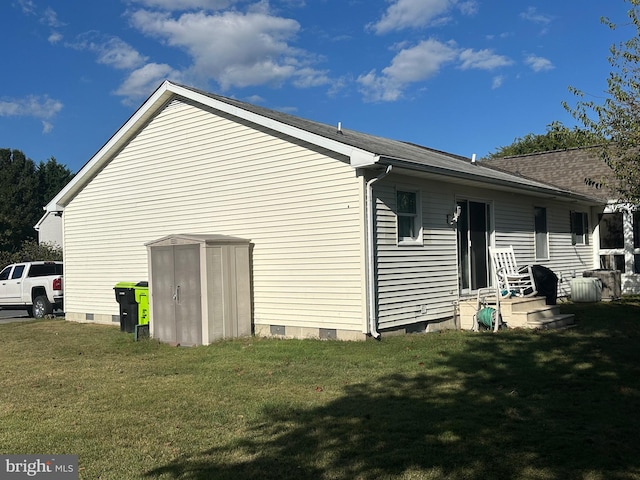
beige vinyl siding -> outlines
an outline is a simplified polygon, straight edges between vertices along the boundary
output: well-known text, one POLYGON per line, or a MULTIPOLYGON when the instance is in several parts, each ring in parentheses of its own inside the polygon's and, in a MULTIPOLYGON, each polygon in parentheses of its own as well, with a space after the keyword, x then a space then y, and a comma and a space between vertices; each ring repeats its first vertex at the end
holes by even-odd
POLYGON ((413 183, 413 180, 404 177, 390 176, 379 186, 375 188, 377 227, 377 276, 379 325, 380 329, 397 327, 414 323, 436 321, 453 317, 453 303, 457 298, 458 290, 455 230, 446 224, 446 215, 452 211, 453 197, 451 192, 432 182, 413 183), (401 189, 411 188, 420 192, 423 232, 423 245, 398 245, 396 225, 396 186, 401 189))
MULTIPOLYGON (((487 203, 491 206, 492 240, 498 246, 513 245, 519 262, 523 264, 539 263, 552 269, 559 277, 564 278, 574 270, 582 271, 592 265, 592 246, 571 246, 569 210, 589 211, 588 207, 536 197, 432 181, 390 175, 375 187, 377 227, 377 271, 379 329, 396 327, 422 321, 436 321, 450 318, 453 313, 453 302, 458 299, 458 277, 456 228, 446 224, 447 214, 452 214, 457 200, 469 200, 487 203), (423 244, 414 246, 397 245, 395 187, 420 191, 423 228, 423 244), (550 260, 542 262, 535 261, 534 226, 534 206, 547 207, 550 260)), ((562 293, 567 281, 559 286, 562 293)))
POLYGON ((362 331, 366 316, 363 307, 362 257, 363 223, 360 180, 344 158, 297 143, 250 125, 245 125, 192 105, 175 101, 147 125, 71 202, 65 210, 65 303, 68 312, 118 315, 118 309, 112 288, 117 281, 147 280, 147 254, 144 243, 175 233, 222 234, 250 239, 253 244, 253 290, 255 323, 344 329, 362 331))
POLYGON ((509 196, 498 196, 495 202, 495 212, 496 221, 495 242, 496 246, 504 246, 513 245, 519 264, 539 264, 551 269, 561 280, 559 287, 560 293, 569 295, 568 284, 573 275, 581 276, 582 271, 593 268, 593 240, 589 234, 589 245, 572 245, 572 237, 570 229, 570 211, 581 211, 590 214, 590 208, 585 205, 521 196, 517 199, 509 196), (535 206, 547 208, 547 226, 549 238, 549 260, 535 259, 534 220, 534 210, 535 206))

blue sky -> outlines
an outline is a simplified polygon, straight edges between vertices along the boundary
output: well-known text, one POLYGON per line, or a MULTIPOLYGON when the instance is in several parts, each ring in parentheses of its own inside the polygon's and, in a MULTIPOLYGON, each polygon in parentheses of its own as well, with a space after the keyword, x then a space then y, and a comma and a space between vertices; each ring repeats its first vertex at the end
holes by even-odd
POLYGON ((558 120, 571 127, 575 123, 560 105, 563 100, 574 102, 568 86, 579 87, 592 98, 602 98, 610 68, 607 59, 609 46, 635 33, 631 30, 610 30, 599 22, 602 15, 624 24, 629 4, 619 0, 264 0, 7 0, 0 5, 3 31, 0 53, 3 63, 0 85, 0 148, 18 148, 37 163, 54 157, 75 172, 90 159, 158 86, 165 79, 325 123, 418 144, 469 157, 474 153, 480 157, 530 132, 543 133, 549 123, 558 120))

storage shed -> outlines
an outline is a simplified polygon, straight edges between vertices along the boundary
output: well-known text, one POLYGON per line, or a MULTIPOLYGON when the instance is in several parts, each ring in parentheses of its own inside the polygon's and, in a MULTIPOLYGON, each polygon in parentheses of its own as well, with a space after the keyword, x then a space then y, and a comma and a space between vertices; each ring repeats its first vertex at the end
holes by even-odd
POLYGON ((146 244, 148 252, 151 305, 151 336, 163 342, 182 346, 206 345, 216 340, 251 335, 251 297, 250 240, 224 235, 192 235, 181 234, 166 236, 146 244))

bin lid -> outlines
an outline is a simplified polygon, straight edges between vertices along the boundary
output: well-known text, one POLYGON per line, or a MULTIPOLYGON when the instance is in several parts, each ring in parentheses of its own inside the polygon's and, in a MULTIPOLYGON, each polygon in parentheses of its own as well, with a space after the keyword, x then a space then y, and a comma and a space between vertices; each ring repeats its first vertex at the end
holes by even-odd
POLYGON ((119 282, 113 287, 116 288, 129 288, 133 289, 136 286, 137 282, 131 282, 121 281, 123 282, 119 282))
POLYGON ((148 281, 141 281, 137 283, 136 282, 135 287, 149 288, 148 287, 148 281))

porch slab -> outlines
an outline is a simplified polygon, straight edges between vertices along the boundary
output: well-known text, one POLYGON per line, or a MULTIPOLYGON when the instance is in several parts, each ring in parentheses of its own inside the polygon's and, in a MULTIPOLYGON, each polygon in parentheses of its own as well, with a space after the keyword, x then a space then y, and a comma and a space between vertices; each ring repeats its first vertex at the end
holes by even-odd
MULTIPOLYGON (((574 314, 560 314, 558 305, 546 305, 545 297, 513 297, 500 300, 500 310, 503 322, 510 328, 547 329, 566 328, 575 324, 574 314)), ((460 321, 460 328, 464 330, 473 330, 473 318, 477 311, 477 300, 474 296, 466 299, 461 299, 458 305, 458 313, 460 321)), ((487 306, 495 307, 495 297, 493 300, 485 298, 487 306)))

